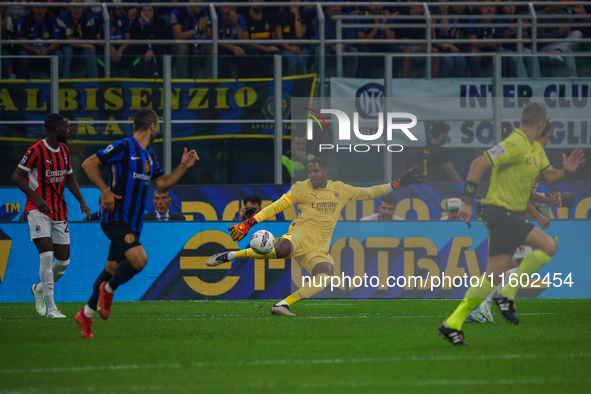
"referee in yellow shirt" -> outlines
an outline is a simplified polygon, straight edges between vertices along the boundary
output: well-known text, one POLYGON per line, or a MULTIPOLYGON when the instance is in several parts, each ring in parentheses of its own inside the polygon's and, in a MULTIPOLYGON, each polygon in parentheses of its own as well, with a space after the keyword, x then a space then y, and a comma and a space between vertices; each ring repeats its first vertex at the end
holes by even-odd
POLYGON ((291 257, 299 265, 311 274, 314 280, 272 307, 271 314, 294 316, 289 310, 291 305, 320 293, 325 288, 317 284, 324 284, 333 274, 334 261, 329 252, 331 237, 341 212, 348 200, 370 200, 387 194, 399 188, 422 182, 422 169, 416 165, 395 182, 365 188, 352 186, 339 181, 334 182, 328 179, 328 169, 326 161, 317 155, 308 162, 308 179, 296 183, 280 198, 248 220, 229 228, 233 240, 241 240, 253 226, 287 209, 294 204, 298 204, 298 216, 291 224, 287 234, 278 239, 273 250, 265 255, 258 254, 251 249, 218 253, 210 257, 206 263, 210 266, 214 266, 237 259, 249 258, 258 259, 282 259, 291 257))
MULTIPOLYGON (((527 222, 521 212, 526 210, 532 184, 540 172, 549 183, 559 183, 576 170, 585 161, 582 149, 576 149, 567 157, 563 154, 563 169, 559 170, 552 167, 539 140, 541 139, 547 119, 545 105, 537 103, 530 103, 523 109, 519 128, 499 144, 486 151, 472 162, 466 181, 463 200, 459 212, 460 218, 467 222, 472 216, 472 204, 476 187, 486 169, 492 167, 491 181, 485 201, 483 220, 490 235, 487 269, 481 278, 479 286, 469 288, 463 300, 457 308, 439 327, 439 332, 454 345, 465 345, 462 325, 467 317, 500 282, 504 272, 508 270, 512 255, 517 246, 524 244, 536 249, 523 259, 516 273, 519 278, 523 274, 530 276, 551 260, 556 252, 556 245, 553 239, 539 228, 527 222)), ((494 300, 504 318, 514 324, 520 323, 515 313, 514 300, 519 287, 506 283, 500 291, 501 297, 494 300)))

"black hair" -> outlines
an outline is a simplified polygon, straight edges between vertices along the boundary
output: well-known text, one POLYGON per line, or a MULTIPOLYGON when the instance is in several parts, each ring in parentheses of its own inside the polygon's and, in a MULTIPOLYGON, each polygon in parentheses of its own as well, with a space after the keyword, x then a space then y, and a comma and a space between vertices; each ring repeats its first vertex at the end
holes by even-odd
POLYGON ((564 207, 571 208, 574 206, 575 202, 575 198, 574 194, 567 192, 559 192, 561 193, 562 205, 564 207))
POLYGON ((158 123, 158 116, 154 110, 150 109, 141 109, 136 112, 134 119, 134 130, 142 130, 146 129, 153 123, 158 123))
POLYGON ((328 168, 326 161, 322 158, 322 157, 316 156, 310 160, 309 163, 310 164, 316 163, 322 168, 328 168))
POLYGON ((66 118, 62 115, 57 113, 52 113, 46 118, 44 123, 46 130, 46 131, 50 132, 49 131, 54 129, 59 126, 59 124, 66 118))
POLYGON ((431 132, 432 138, 438 137, 439 135, 449 131, 450 130, 450 126, 446 123, 442 121, 439 121, 432 125, 431 132))
POLYGON ((259 204, 257 205, 261 206, 262 202, 261 198, 257 195, 251 195, 246 197, 243 199, 243 203, 245 206, 247 202, 248 202, 255 204, 259 204))
POLYGON ((395 206, 397 202, 396 198, 392 195, 390 194, 386 194, 388 195, 384 195, 381 199, 380 202, 383 202, 387 204, 395 206))

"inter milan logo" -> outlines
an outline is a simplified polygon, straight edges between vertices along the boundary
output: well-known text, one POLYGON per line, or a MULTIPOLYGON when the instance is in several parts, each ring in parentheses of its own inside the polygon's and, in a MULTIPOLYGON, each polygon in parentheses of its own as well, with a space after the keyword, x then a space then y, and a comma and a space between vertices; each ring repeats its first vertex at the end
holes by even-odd
POLYGON ((150 165, 148 161, 146 159, 146 161, 144 165, 144 171, 147 173, 151 172, 150 171, 150 165))
POLYGON ((126 235, 125 234, 124 241, 128 244, 132 244, 135 240, 135 235, 130 233, 126 235))

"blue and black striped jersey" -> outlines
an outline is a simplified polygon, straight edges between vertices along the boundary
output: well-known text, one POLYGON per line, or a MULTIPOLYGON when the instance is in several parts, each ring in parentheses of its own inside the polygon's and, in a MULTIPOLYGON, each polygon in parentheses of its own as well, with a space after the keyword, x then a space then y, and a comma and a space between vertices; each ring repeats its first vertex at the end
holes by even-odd
POLYGON ((121 221, 129 223, 136 232, 140 234, 143 224, 144 210, 148 189, 151 179, 155 179, 163 175, 163 171, 158 162, 154 151, 149 147, 144 151, 134 137, 130 137, 115 142, 96 154, 103 164, 109 166, 109 189, 123 198, 115 200, 115 208, 113 212, 101 211, 101 223, 111 223, 121 221))

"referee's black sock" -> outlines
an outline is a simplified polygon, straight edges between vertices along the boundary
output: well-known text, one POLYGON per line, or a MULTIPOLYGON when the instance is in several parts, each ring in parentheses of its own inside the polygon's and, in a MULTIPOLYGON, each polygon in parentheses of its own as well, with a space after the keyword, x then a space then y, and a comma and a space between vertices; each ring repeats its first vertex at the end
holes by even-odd
POLYGON ((118 287, 118 286, 125 283, 130 280, 134 276, 141 271, 134 268, 129 261, 126 259, 119 263, 116 271, 112 278, 109 281, 109 286, 114 292, 118 287))
POLYGON ((93 291, 91 296, 87 304, 92 310, 97 310, 97 306, 99 294, 99 287, 103 282, 108 281, 112 278, 112 274, 111 274, 105 270, 103 270, 96 280, 93 286, 93 291))

